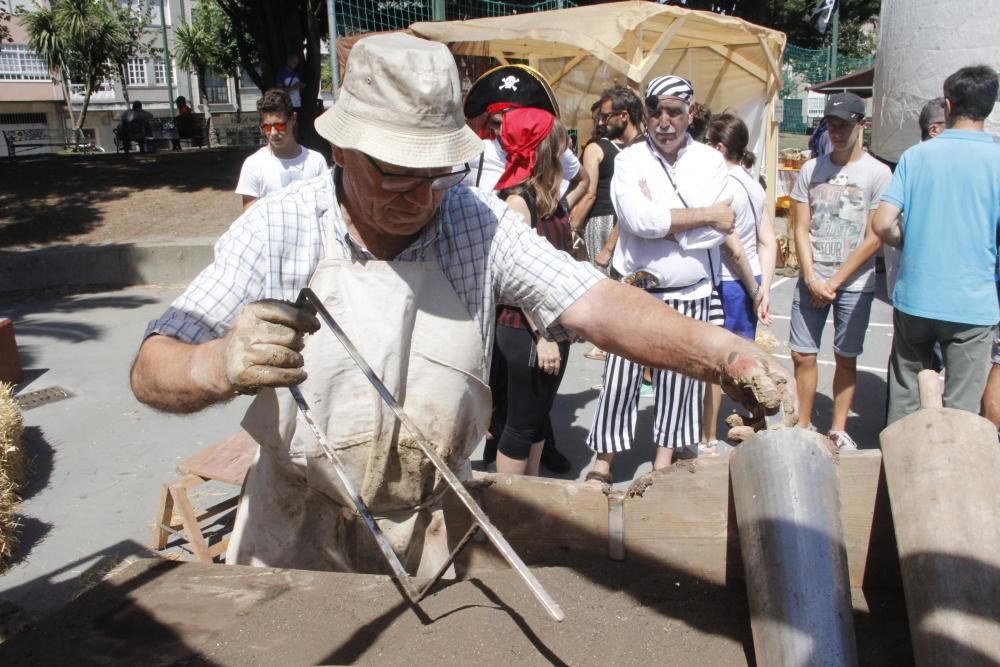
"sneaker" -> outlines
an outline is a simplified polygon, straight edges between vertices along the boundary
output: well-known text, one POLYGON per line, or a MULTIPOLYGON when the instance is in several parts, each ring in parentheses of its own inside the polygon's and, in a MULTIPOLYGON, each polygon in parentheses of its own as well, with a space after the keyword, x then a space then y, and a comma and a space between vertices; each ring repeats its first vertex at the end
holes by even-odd
POLYGON ((834 443, 838 451, 854 451, 858 450, 858 447, 854 440, 844 431, 837 431, 831 430, 828 434, 829 439, 834 443))
POLYGON ((639 397, 642 398, 652 398, 656 395, 652 384, 643 383, 640 388, 639 397))

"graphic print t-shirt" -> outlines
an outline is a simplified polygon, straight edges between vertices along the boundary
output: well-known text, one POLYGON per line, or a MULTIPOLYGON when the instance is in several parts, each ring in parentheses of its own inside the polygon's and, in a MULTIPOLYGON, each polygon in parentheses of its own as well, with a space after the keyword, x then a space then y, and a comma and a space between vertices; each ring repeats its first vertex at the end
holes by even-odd
MULTIPOLYGON (((886 166, 866 153, 859 160, 842 166, 834 164, 828 155, 808 161, 803 166, 791 194, 792 199, 810 204, 811 213, 810 235, 815 275, 825 281, 832 277, 864 237, 871 211, 879 206, 881 197, 891 178, 891 172, 886 166)), ((871 292, 875 288, 874 255, 853 275, 844 282, 841 289, 854 292, 871 292)))

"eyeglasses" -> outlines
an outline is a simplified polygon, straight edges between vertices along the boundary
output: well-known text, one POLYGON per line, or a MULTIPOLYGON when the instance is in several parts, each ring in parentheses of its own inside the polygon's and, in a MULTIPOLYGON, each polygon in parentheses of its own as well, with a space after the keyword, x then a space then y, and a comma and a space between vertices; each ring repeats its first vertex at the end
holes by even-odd
POLYGON ((605 113, 598 113, 597 116, 598 122, 606 123, 610 117, 620 114, 624 112, 624 110, 615 110, 605 113))
POLYGON ((287 122, 275 123, 260 123, 260 128, 264 134, 270 134, 273 129, 280 133, 284 133, 287 128, 287 122))
POLYGON ((440 191, 449 189, 461 183, 469 172, 470 168, 467 163, 463 164, 461 169, 454 167, 451 172, 443 174, 422 175, 414 174, 397 174, 384 171, 372 157, 366 154, 362 153, 368 161, 381 177, 381 187, 387 191, 396 192, 404 192, 416 189, 425 182, 429 182, 432 190, 440 191))

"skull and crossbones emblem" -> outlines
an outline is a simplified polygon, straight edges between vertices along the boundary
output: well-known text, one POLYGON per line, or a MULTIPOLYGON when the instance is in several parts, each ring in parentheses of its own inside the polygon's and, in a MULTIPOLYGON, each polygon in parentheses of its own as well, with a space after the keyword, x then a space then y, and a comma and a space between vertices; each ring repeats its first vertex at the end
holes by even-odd
POLYGON ((517 84, 519 83, 519 79, 516 77, 511 75, 505 77, 501 80, 501 84, 498 88, 498 90, 510 90, 517 91, 517 84))

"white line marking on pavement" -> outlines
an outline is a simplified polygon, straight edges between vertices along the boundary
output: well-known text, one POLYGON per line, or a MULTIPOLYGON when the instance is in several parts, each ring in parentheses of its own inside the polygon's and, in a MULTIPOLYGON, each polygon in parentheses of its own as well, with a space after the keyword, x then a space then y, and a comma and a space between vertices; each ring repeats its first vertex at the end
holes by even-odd
MULTIPOLYGON (((867 325, 870 327, 881 327, 892 328, 894 324, 888 323, 873 323, 871 322, 867 325)), ((776 315, 772 315, 772 319, 790 320, 790 316, 776 315)), ((831 324, 832 322, 829 318, 826 322, 827 324, 831 324)))
POLYGON ((778 280, 772 283, 772 289, 773 289, 788 281, 791 278, 787 277, 783 277, 778 280))
MULTIPOLYGON (((883 368, 877 368, 868 366, 856 365, 857 370, 862 370, 870 372, 878 373, 883 375, 887 375, 887 369, 883 368)), ((822 365, 835 366, 835 362, 826 360, 818 359, 817 363, 822 365)), ((791 357, 787 355, 776 354, 772 353, 772 356, 783 359, 791 360, 791 357)))

